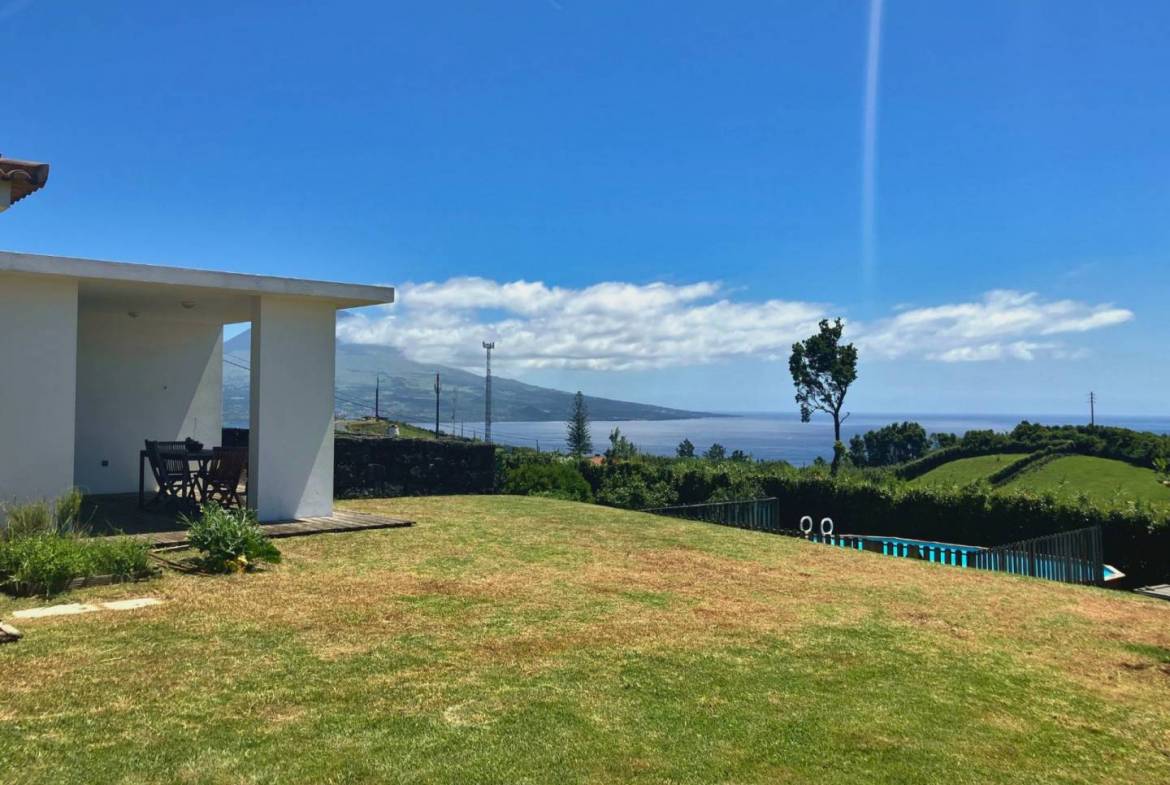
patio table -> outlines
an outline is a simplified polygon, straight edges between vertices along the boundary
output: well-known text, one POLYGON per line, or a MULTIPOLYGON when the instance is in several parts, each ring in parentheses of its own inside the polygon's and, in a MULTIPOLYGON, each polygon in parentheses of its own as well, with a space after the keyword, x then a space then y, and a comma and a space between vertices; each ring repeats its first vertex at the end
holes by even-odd
MULTIPOLYGON (((161 457, 187 459, 189 466, 193 461, 196 465, 194 473, 195 477, 202 476, 206 471, 209 463, 216 453, 211 449, 202 449, 200 450, 168 450, 159 452, 161 457)), ((146 505, 145 498, 145 467, 148 456, 148 452, 144 449, 139 451, 139 485, 138 492, 140 509, 144 509, 146 505)))

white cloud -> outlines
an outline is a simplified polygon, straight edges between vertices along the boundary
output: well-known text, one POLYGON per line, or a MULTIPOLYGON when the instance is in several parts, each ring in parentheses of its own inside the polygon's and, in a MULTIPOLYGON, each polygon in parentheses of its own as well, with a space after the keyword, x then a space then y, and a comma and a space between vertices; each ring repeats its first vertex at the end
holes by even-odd
POLYGON ((606 370, 644 369, 707 363, 727 357, 787 352, 792 342, 809 333, 826 311, 822 305, 790 301, 735 302, 727 298, 721 284, 706 281, 687 285, 605 282, 577 290, 524 281, 501 283, 481 278, 455 278, 441 283, 409 284, 400 288, 400 305, 390 306, 373 317, 361 315, 339 322, 338 333, 341 340, 392 345, 417 360, 477 367, 482 360, 481 340, 492 339, 499 341, 501 365, 525 368, 568 368, 606 370))
MULTIPOLYGON (((482 361, 481 340, 492 339, 499 343, 497 357, 501 367, 612 370, 648 369, 703 364, 727 358, 751 356, 767 361, 785 361, 792 343, 815 330, 817 321, 838 312, 823 304, 781 300, 738 300, 718 282, 704 281, 686 285, 607 282, 575 290, 528 281, 501 282, 468 277, 399 287, 399 304, 358 314, 338 322, 338 336, 345 341, 395 346, 415 360, 477 368, 482 361)), ((849 323, 847 337, 857 342, 865 357, 887 359, 910 357, 946 362, 1027 361, 1042 356, 1071 360, 1085 355, 1082 349, 1066 346, 1050 336, 1083 332, 1122 323, 1134 315, 1125 309, 1066 300, 1046 301, 1033 293, 993 290, 977 301, 927 307, 903 307, 886 319, 867 324, 849 323)))
POLYGON ((1095 305, 1069 300, 1045 301, 1038 294, 1007 290, 996 290, 987 293, 978 301, 909 309, 860 330, 857 339, 861 350, 889 359, 914 356, 946 362, 972 362, 1011 359, 1028 361, 1044 354, 1059 359, 1073 359, 1084 354, 1082 350, 1071 349, 1056 341, 1037 341, 1036 338, 1083 332, 1121 324, 1134 318, 1132 312, 1109 304, 1095 305))

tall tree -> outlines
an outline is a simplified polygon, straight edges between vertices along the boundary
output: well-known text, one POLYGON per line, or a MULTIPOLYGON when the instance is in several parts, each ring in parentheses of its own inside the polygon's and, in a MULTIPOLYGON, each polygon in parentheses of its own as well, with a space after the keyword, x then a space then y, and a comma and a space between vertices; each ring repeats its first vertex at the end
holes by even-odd
POLYGON ((681 458, 693 458, 695 455, 695 449, 693 443, 688 438, 684 438, 679 444, 676 450, 677 456, 681 458))
POLYGON ((709 460, 724 460, 726 456, 726 451, 723 445, 714 442, 704 453, 704 457, 709 460))
POLYGON ((820 320, 818 332, 803 341, 794 344, 790 358, 790 370, 796 390, 795 400, 799 404, 802 422, 810 422, 813 411, 821 411, 832 416, 834 427, 834 458, 832 468, 834 475, 838 470, 845 451, 841 441, 841 425, 848 416, 842 414, 846 394, 850 386, 857 378, 857 350, 853 344, 840 344, 844 326, 840 318, 831 323, 827 320, 820 320))
POLYGON ((577 457, 581 457, 593 452, 590 429, 588 408, 582 392, 578 391, 573 399, 567 424, 567 446, 569 453, 577 457))

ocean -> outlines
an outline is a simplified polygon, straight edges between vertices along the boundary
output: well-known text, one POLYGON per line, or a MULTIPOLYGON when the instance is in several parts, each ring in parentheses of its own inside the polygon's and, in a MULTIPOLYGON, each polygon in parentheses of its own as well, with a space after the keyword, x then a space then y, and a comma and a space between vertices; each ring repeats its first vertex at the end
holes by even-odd
MULTIPOLYGON (((755 413, 681 420, 594 421, 590 425, 595 452, 603 452, 608 445, 608 435, 616 426, 643 452, 658 455, 674 455, 678 443, 688 437, 699 453, 717 441, 729 452, 739 449, 758 459, 782 459, 801 466, 820 458, 830 459, 832 454, 832 423, 828 418, 815 415, 811 423, 801 423, 797 413, 755 413)), ((856 434, 905 420, 920 422, 928 432, 964 433, 969 430, 1009 430, 1022 420, 1054 425, 1067 424, 1087 424, 1087 419, 1064 415, 852 414, 842 427, 844 442, 856 434)), ((565 449, 565 422, 493 422, 493 440, 498 443, 534 447, 546 450, 565 449)), ((1097 424, 1170 434, 1170 417, 1100 417, 1097 424)), ((442 424, 443 430, 482 438, 483 422, 474 422, 452 429, 450 423, 442 424)), ((433 423, 415 423, 423 428, 433 428, 433 423)))

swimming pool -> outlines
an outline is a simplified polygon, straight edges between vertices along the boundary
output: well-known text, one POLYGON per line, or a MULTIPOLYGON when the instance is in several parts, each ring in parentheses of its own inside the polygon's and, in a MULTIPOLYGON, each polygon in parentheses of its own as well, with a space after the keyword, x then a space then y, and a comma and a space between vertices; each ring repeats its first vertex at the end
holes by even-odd
MULTIPOLYGON (((875 552, 902 558, 910 558, 964 568, 986 568, 985 560, 993 557, 988 554, 989 549, 983 547, 897 537, 872 535, 832 535, 810 534, 807 539, 833 546, 875 552)), ((1008 555, 996 554, 997 568, 1001 571, 1024 575, 1034 574, 1042 578, 1055 578, 1057 570, 1056 561, 1039 557, 1028 562, 1025 558, 1008 555)), ((1103 578, 1107 582, 1123 578, 1125 574, 1111 565, 1105 564, 1103 578)))

